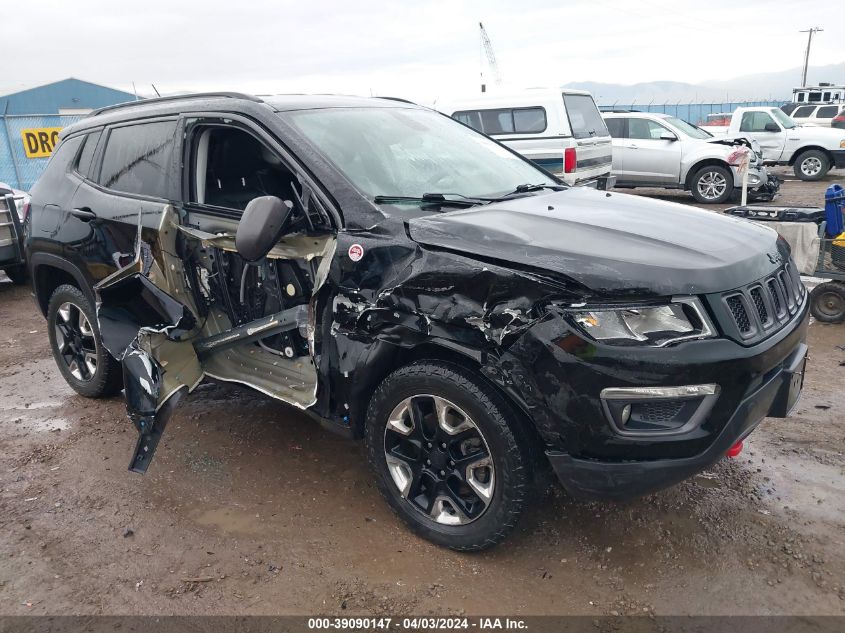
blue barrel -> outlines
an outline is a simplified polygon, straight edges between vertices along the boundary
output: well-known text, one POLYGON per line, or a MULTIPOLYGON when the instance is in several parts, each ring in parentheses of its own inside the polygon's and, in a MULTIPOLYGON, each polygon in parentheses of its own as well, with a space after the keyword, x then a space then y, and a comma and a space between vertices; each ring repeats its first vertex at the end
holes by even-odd
POLYGON ((833 184, 827 188, 825 195, 825 207, 826 233, 828 237, 836 237, 845 231, 845 190, 840 184, 833 184))

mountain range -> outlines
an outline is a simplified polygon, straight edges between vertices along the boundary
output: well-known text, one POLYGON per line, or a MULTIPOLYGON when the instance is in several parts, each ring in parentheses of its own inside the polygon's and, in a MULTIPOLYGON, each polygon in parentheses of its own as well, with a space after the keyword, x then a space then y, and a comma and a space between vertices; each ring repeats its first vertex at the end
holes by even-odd
MULTIPOLYGON (((600 105, 628 104, 707 102, 731 102, 751 100, 791 100, 792 89, 800 85, 801 68, 751 75, 725 80, 711 80, 693 83, 670 81, 655 81, 628 85, 624 84, 592 82, 569 82, 565 87, 589 90, 600 105)), ((845 62, 838 64, 811 66, 808 71, 808 85, 814 85, 821 81, 845 86, 845 62)))

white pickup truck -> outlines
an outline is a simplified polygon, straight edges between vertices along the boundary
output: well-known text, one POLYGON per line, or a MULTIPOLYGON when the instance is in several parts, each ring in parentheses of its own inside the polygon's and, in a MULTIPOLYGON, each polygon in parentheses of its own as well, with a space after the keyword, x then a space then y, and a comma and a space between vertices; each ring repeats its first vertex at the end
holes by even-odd
POLYGON ((733 113, 729 126, 700 126, 712 134, 747 138, 758 141, 766 164, 791 165, 797 178, 813 181, 822 179, 831 168, 845 168, 845 130, 799 125, 777 107, 740 107, 733 113))

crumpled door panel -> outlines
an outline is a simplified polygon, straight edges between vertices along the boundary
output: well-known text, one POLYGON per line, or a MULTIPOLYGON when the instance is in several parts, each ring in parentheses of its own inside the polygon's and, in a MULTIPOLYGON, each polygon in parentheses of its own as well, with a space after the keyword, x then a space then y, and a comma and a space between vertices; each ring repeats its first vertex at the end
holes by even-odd
MULTIPOLYGON (((98 323, 104 346, 122 364, 127 412, 140 435, 129 468, 138 473, 146 472, 166 424, 181 400, 207 376, 244 384, 304 409, 316 402, 317 374, 313 358, 313 337, 309 335, 311 353, 291 359, 258 343, 264 338, 289 330, 313 330, 310 302, 276 310, 272 314, 235 326, 222 308, 212 303, 208 294, 197 295, 190 283, 199 284, 203 275, 221 275, 207 249, 237 257, 233 235, 225 232, 213 234, 180 225, 176 211, 170 204, 164 208, 158 230, 144 229, 139 225, 135 260, 95 286, 98 323), (197 297, 206 303, 200 312, 196 303, 197 297), (192 253, 183 258, 176 253, 192 253)), ((320 257, 313 291, 325 281, 327 265, 334 251, 334 238, 296 235, 283 238, 267 258, 309 261, 320 257)))

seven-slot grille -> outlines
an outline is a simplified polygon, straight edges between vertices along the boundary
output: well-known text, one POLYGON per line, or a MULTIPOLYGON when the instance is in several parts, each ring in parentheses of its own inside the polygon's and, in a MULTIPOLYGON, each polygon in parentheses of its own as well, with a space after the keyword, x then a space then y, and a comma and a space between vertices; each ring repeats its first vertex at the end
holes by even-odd
POLYGON ((794 263, 790 261, 767 278, 744 287, 723 294, 722 299, 740 338, 744 340, 764 338, 779 330, 797 313, 806 295, 806 291, 794 263))

